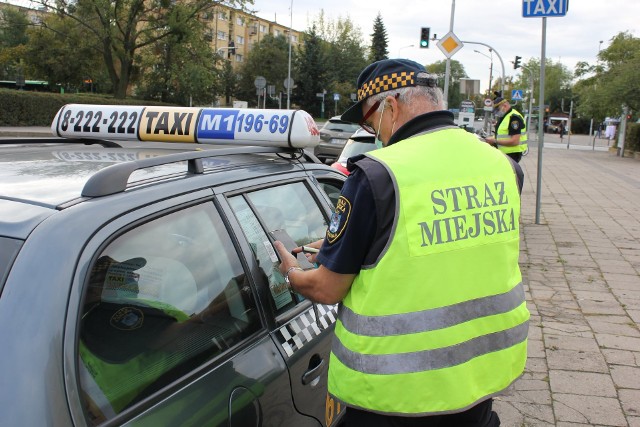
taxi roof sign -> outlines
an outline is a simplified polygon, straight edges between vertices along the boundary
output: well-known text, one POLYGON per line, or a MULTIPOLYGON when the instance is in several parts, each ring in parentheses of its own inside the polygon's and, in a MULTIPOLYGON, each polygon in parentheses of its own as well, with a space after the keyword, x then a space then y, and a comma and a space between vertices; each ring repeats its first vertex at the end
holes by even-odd
POLYGON ((319 130, 313 118, 304 110, 276 110, 260 109, 129 106, 69 104, 62 107, 53 119, 51 130, 54 135, 67 138, 79 138, 139 141, 176 142, 228 145, 246 145, 291 148, 315 147, 319 142, 319 130))

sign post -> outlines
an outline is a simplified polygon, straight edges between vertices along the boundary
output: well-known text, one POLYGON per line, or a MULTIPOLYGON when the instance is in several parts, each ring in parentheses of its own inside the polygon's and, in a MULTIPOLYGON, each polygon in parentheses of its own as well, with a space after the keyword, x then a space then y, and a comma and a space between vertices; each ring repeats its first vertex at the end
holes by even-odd
MULTIPOLYGON (((544 97, 545 75, 546 41, 546 21, 547 17, 558 17, 565 16, 567 12, 569 0, 523 0, 523 17, 542 17, 541 63, 540 69, 539 108, 539 113, 538 124, 543 123, 544 119, 544 97)), ((544 126, 538 125, 538 156, 537 175, 536 206, 535 223, 540 225, 541 186, 542 174, 542 157, 544 142, 544 126)))
POLYGON ((261 95, 263 95, 264 93, 265 99, 265 105, 266 103, 266 95, 264 92, 265 87, 266 89, 266 84, 267 82, 265 77, 261 76, 257 76, 254 81, 254 84, 257 90, 258 100, 258 109, 260 106, 260 101, 261 95))

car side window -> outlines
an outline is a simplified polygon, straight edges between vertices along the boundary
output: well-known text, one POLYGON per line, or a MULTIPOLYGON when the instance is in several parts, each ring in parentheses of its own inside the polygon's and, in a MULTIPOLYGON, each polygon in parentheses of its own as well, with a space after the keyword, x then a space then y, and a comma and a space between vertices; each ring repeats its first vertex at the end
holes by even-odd
POLYGON ((343 183, 338 181, 331 181, 319 180, 319 183, 322 189, 328 196, 331 202, 334 210, 336 206, 341 193, 341 190, 343 183))
POLYGON ((273 306, 277 315, 281 314, 302 302, 304 298, 292 291, 286 284, 282 275, 278 269, 279 261, 269 239, 267 232, 279 229, 285 230, 299 246, 324 238, 327 227, 327 223, 317 203, 303 182, 298 182, 249 192, 243 195, 235 196, 229 199, 230 204, 251 246, 255 256, 268 279, 273 306), (260 224, 261 219, 263 223, 265 228, 260 224))
POLYGON ((261 325, 251 289, 231 240, 212 203, 187 208, 141 225, 116 238, 99 255, 90 270, 79 331, 79 359, 80 381, 86 411, 93 426, 109 419, 173 381, 223 353, 260 329, 261 325))

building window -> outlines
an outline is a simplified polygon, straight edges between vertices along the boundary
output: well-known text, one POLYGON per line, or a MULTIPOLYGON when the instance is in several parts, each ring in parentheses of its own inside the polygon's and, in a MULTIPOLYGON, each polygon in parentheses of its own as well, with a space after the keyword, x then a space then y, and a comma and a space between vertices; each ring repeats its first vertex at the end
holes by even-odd
POLYGON ((260 26, 259 24, 259 29, 260 33, 265 33, 267 32, 267 28, 266 26, 261 24, 260 26))
POLYGON ((237 17, 236 20, 236 24, 240 26, 244 26, 244 18, 242 17, 237 17))
POLYGON ((221 20, 227 20, 227 16, 226 12, 222 11, 220 12, 218 12, 218 19, 221 20))
POLYGON ((280 35, 281 35, 281 31, 277 29, 274 29, 274 36, 276 37, 280 35))
POLYGON ((236 43, 239 45, 244 45, 244 37, 240 36, 236 36, 236 43))
POLYGON ((291 40, 293 43, 297 43, 298 41, 298 37, 296 35, 292 34, 291 36, 291 40))
POLYGON ((236 54, 235 57, 235 61, 238 62, 243 62, 243 55, 240 54, 236 54))
POLYGON ((227 34, 223 31, 218 31, 217 36, 218 40, 227 40, 227 34))

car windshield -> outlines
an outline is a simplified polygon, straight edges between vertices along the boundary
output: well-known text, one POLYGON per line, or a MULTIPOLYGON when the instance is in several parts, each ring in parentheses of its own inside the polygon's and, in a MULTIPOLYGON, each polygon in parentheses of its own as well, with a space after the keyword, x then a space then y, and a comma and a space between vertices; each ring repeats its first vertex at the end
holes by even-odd
POLYGON ((343 132, 350 132, 352 133, 358 130, 360 126, 357 124, 350 123, 339 121, 330 121, 325 125, 324 130, 343 132))

